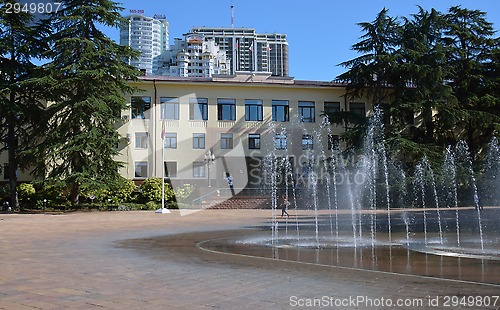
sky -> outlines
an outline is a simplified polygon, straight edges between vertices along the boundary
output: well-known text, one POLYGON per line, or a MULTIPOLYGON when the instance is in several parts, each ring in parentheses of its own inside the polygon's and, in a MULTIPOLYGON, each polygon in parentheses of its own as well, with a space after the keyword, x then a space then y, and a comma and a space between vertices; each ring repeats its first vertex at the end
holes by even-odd
MULTIPOLYGON (((444 13, 449 7, 459 5, 465 8, 480 10, 487 13, 486 19, 493 24, 495 30, 500 31, 500 3, 496 0, 457 1, 447 0, 343 0, 315 0, 301 1, 279 0, 234 0, 234 26, 253 28, 259 33, 277 33, 286 34, 289 45, 289 75, 296 79, 305 80, 330 81, 346 70, 337 64, 358 56, 351 48, 359 39, 362 34, 358 22, 371 22, 384 7, 388 8, 390 16, 408 17, 418 11, 418 4, 429 11, 432 7, 444 13)), ((231 27, 231 0, 191 0, 187 1, 171 0, 156 1, 152 0, 116 0, 124 8, 123 15, 128 15, 131 10, 144 10, 144 16, 165 15, 169 23, 170 45, 175 38, 181 38, 194 27, 231 27)), ((119 30, 108 28, 104 32, 119 43, 119 30)))

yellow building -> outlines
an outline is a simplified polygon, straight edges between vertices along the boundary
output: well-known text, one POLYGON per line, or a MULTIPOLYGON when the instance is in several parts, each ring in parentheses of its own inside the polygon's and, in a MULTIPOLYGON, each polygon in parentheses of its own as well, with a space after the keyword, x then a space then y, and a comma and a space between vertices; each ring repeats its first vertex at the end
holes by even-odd
POLYGON ((127 97, 131 108, 122 114, 122 123, 118 131, 124 138, 120 146, 121 155, 117 159, 126 163, 121 172, 124 177, 138 181, 150 177, 161 177, 165 168, 165 175, 175 187, 185 183, 194 184, 199 188, 227 188, 227 173, 234 179, 234 188, 259 187, 263 181, 262 171, 263 167, 262 160, 271 153, 279 157, 288 156, 292 158, 295 173, 299 174, 306 152, 318 154, 337 146, 339 136, 345 129, 340 125, 331 124, 327 132, 321 129, 323 111, 351 111, 364 115, 370 112, 371 106, 361 101, 351 102, 344 97, 345 85, 329 82, 295 80, 289 77, 277 77, 260 73, 240 73, 230 76, 214 76, 210 78, 189 78, 144 76, 132 85, 144 91, 127 97))
MULTIPOLYGON (((174 187, 188 183, 196 186, 197 195, 216 190, 228 188, 227 175, 232 177, 235 189, 262 187, 267 180, 264 171, 264 157, 272 155, 281 158, 289 157, 294 177, 306 173, 305 163, 312 155, 318 156, 338 146, 339 136, 345 129, 342 125, 332 124, 326 127, 322 126, 323 119, 321 115, 324 111, 349 111, 365 115, 370 113, 372 106, 360 100, 350 102, 345 96, 345 85, 334 82, 296 80, 290 77, 278 77, 262 72, 239 72, 235 75, 217 75, 210 78, 195 78, 156 76, 145 76, 130 84, 143 91, 126 96, 131 108, 123 111, 118 130, 123 138, 118 146, 120 154, 117 159, 125 164, 120 172, 122 176, 140 183, 144 178, 165 176, 174 187)), ((9 177, 7 171, 7 152, 1 152, 0 161, 4 169, 0 182, 6 183, 9 177)), ((19 171, 17 179, 21 182, 31 181, 32 177, 27 171, 19 171)))

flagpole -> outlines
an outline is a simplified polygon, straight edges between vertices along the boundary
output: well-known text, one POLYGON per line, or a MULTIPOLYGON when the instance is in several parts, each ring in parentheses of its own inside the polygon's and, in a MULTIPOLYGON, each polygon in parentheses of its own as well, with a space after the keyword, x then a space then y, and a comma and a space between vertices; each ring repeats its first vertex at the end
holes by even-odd
POLYGON ((165 124, 165 120, 163 120, 162 123, 162 132, 161 136, 162 140, 162 147, 161 145, 162 151, 162 164, 161 162, 162 171, 161 176, 162 174, 162 204, 161 209, 155 211, 157 212, 154 213, 170 213, 170 209, 169 211, 165 206, 165 139, 166 135, 165 124))
POLYGON ((165 134, 163 130, 163 125, 162 128, 162 164, 161 162, 162 170, 162 211, 165 207, 165 165, 165 161, 164 157, 165 149, 165 134))

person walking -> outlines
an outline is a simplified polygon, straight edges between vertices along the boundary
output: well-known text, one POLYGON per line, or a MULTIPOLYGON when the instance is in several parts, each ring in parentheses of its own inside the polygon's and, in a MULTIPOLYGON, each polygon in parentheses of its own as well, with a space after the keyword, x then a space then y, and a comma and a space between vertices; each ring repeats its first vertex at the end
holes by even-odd
POLYGON ((233 184, 233 177, 228 173, 226 173, 226 179, 229 187, 231 191, 232 196, 236 195, 235 194, 233 184))
POLYGON ((287 210, 290 205, 290 203, 285 195, 282 196, 283 202, 281 206, 281 217, 282 217, 286 214, 287 217, 289 217, 287 210))

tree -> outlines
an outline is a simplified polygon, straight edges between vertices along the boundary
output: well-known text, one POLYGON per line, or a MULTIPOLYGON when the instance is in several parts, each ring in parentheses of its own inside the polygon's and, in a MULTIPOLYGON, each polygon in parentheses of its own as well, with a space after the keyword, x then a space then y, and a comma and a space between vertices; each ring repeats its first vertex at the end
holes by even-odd
POLYGON ((493 25, 486 20, 484 12, 462 8, 458 5, 449 9, 446 15, 445 36, 445 42, 447 50, 447 62, 450 67, 451 73, 449 83, 458 102, 461 113, 454 115, 447 115, 455 118, 457 127, 465 129, 465 137, 458 135, 456 139, 466 138, 473 154, 489 141, 493 132, 500 122, 499 112, 500 106, 500 98, 494 95, 498 88, 498 71, 494 69, 494 54, 498 47, 498 39, 493 38, 494 33, 493 25))
POLYGON ((396 51, 397 73, 398 78, 394 82, 394 99, 390 106, 391 115, 393 116, 389 125, 391 150, 397 150, 408 162, 419 158, 425 155, 429 157, 435 157, 439 151, 435 146, 443 143, 453 126, 439 121, 446 121, 446 118, 439 118, 439 113, 444 109, 453 109, 456 105, 450 87, 444 83, 448 75, 448 68, 446 64, 445 50, 442 41, 442 34, 445 21, 443 15, 435 10, 427 11, 419 6, 419 12, 411 15, 411 18, 403 18, 404 22, 400 40, 400 48, 396 51), (421 115, 422 123, 419 127, 413 126, 415 114, 421 115))
POLYGON ((399 35, 401 31, 400 25, 396 18, 388 16, 388 9, 384 8, 377 15, 376 19, 371 22, 364 22, 358 23, 364 33, 361 37, 361 41, 353 45, 351 49, 364 54, 356 58, 339 64, 349 69, 347 72, 337 77, 338 80, 348 83, 346 95, 350 98, 357 98, 368 97, 376 104, 383 103, 389 97, 391 90, 387 87, 393 83, 393 71, 395 63, 394 53, 399 43, 399 35))
POLYGON ((92 181, 102 183, 119 178, 118 170, 121 164, 114 159, 118 152, 115 148, 120 138, 115 126, 121 115, 121 111, 127 107, 124 94, 134 92, 133 88, 128 85, 127 80, 135 80, 140 73, 137 69, 127 64, 126 59, 138 56, 138 52, 114 42, 99 30, 99 25, 118 27, 126 21, 120 16, 121 9, 116 2, 106 0, 69 0, 63 2, 63 9, 53 17, 52 24, 55 32, 47 39, 52 44, 46 55, 52 60, 42 67, 46 77, 33 83, 43 83, 51 95, 52 104, 44 110, 43 119, 37 128, 39 141, 33 150, 36 167, 35 171, 40 177, 63 178, 68 186, 71 201, 76 205, 79 201, 80 186, 84 182, 92 181))
POLYGON ((0 137, 3 142, 0 151, 7 149, 8 155, 8 171, 10 190, 10 204, 14 207, 18 207, 17 188, 17 174, 19 166, 19 155, 20 149, 27 144, 27 137, 26 130, 30 130, 28 124, 36 109, 40 107, 40 103, 33 90, 25 86, 25 81, 33 77, 35 66, 32 62, 34 58, 40 58, 42 52, 48 47, 42 37, 49 31, 46 24, 42 22, 35 24, 33 16, 25 12, 7 13, 7 6, 18 2, 13 0, 7 0, 0 9, 0 110, 0 137))

